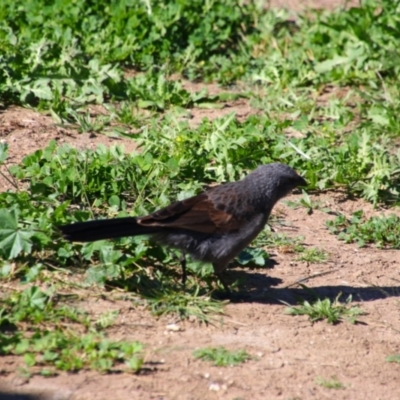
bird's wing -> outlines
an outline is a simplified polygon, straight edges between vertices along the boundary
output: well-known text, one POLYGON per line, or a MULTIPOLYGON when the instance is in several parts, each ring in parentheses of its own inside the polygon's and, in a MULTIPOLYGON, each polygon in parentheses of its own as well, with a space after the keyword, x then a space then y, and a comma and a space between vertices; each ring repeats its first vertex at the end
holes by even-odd
POLYGON ((174 203, 149 215, 137 219, 138 224, 145 226, 156 226, 168 228, 178 228, 207 233, 225 233, 238 230, 244 221, 223 210, 220 204, 215 204, 210 192, 202 193, 196 196, 180 201, 174 203))

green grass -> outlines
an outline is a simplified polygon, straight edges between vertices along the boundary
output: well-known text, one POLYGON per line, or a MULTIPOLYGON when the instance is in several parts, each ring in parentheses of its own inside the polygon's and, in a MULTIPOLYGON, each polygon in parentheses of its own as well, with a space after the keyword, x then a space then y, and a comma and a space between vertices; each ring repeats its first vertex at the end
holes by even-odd
POLYGON ((397 215, 393 214, 386 216, 375 216, 365 220, 362 209, 353 213, 349 220, 344 215, 340 215, 333 220, 326 223, 329 230, 334 234, 338 235, 338 238, 348 243, 356 242, 361 248, 369 244, 374 244, 379 248, 387 248, 400 249, 400 219, 397 215))
POLYGON ((323 250, 315 248, 310 248, 308 249, 304 249, 296 259, 296 260, 301 261, 305 261, 311 263, 322 263, 326 261, 328 257, 326 252, 323 250))
POLYGON ((391 355, 386 358, 386 361, 392 363, 396 363, 400 364, 400 354, 394 354, 396 355, 391 355))
POLYGON ((323 379, 322 377, 318 377, 316 380, 316 382, 318 385, 328 389, 335 389, 335 390, 339 389, 343 389, 346 387, 339 381, 338 381, 336 377, 332 377, 331 379, 323 379))
POLYGON ((150 293, 145 296, 148 300, 150 310, 154 315, 159 316, 169 314, 174 314, 183 320, 194 316, 199 322, 212 323, 216 316, 223 313, 223 307, 224 303, 213 299, 208 295, 201 295, 198 286, 193 293, 181 293, 176 288, 175 290, 164 287, 160 289, 151 291, 150 293))
POLYGON ((22 355, 27 369, 28 373, 39 373, 47 376, 62 371, 76 372, 82 369, 92 369, 104 372, 115 370, 130 372, 138 372, 141 368, 143 361, 141 353, 143 345, 135 341, 117 341, 108 339, 106 329, 111 326, 117 314, 105 313, 93 322, 88 314, 70 306, 64 305, 57 298, 57 293, 51 290, 44 291, 34 285, 8 295, 2 294, 0 313, 0 355, 22 355))
POLYGON ((353 324, 357 322, 357 318, 365 313, 361 309, 350 305, 352 298, 350 295, 344 304, 339 302, 340 293, 333 302, 327 298, 322 300, 318 299, 311 303, 305 300, 301 302, 301 305, 297 306, 289 306, 285 311, 287 314, 295 316, 302 315, 307 315, 312 323, 321 320, 325 320, 331 324, 336 324, 344 320, 348 321, 353 324))
POLYGON ((295 209, 299 207, 303 207, 307 209, 308 216, 312 214, 314 210, 320 210, 326 212, 327 212, 331 211, 327 208, 322 206, 321 202, 313 200, 311 198, 305 190, 302 190, 302 198, 296 201, 287 201, 286 203, 290 207, 295 209))
MULTIPOLYGON (((289 237, 282 233, 278 233, 267 231, 266 230, 257 237, 253 243, 258 247, 264 246, 272 251, 278 250, 284 253, 296 253, 301 254, 306 249, 303 245, 304 237, 300 236, 295 237, 293 236, 289 237)), ((278 226, 281 221, 279 220, 275 222, 278 226)))
MULTIPOLYGON (((330 83, 356 85, 361 82, 373 87, 379 76, 394 77, 398 71, 397 40, 399 36, 397 4, 390 1, 364 1, 362 9, 311 12, 303 17, 300 24, 286 24, 287 13, 263 8, 257 1, 250 1, 245 4, 240 1, 216 0, 205 3, 199 0, 183 1, 120 2, 116 3, 59 1, 48 7, 43 0, 31 0, 20 7, 10 0, 5 0, 1 13, 1 37, 2 57, 0 61, 5 70, 0 76, 1 91, 14 101, 50 103, 65 96, 82 102, 101 101, 111 97, 119 99, 129 97, 129 79, 124 78, 123 67, 129 67, 138 70, 151 70, 157 65, 166 65, 169 70, 179 72, 192 79, 214 79, 226 84, 245 77, 264 84, 280 87, 300 87, 330 83)), ((384 122, 391 119, 384 116, 379 119, 384 122)), ((382 114, 377 109, 371 116, 382 114)))
MULTIPOLYGON (((155 315, 171 314, 208 323, 223 312, 223 304, 210 296, 216 287, 210 266, 188 261, 189 279, 185 289, 180 284, 180 271, 175 255, 139 237, 85 244, 67 243, 60 238, 56 225, 96 218, 146 214, 175 200, 195 194, 211 183, 237 180, 259 164, 280 161, 290 164, 305 176, 310 185, 295 206, 305 207, 310 214, 315 210, 328 211, 311 194, 339 190, 349 198, 361 198, 377 206, 390 207, 399 203, 400 183, 400 150, 396 150, 400 131, 398 119, 400 108, 399 60, 400 18, 398 2, 370 0, 362 2, 362 7, 331 11, 311 10, 289 23, 287 11, 262 8, 260 1, 192 0, 96 2, 31 0, 20 3, 4 0, 0 12, 0 106, 5 108, 17 104, 50 115, 57 124, 77 131, 131 138, 139 147, 132 155, 117 147, 81 151, 54 143, 27 156, 17 165, 10 165, 7 143, 0 143, 1 174, 14 188, 0 194, 0 282, 25 284, 21 295, 5 291, 1 310, 2 326, 12 326, 16 331, 1 331, 2 354, 21 354, 33 371, 88 368, 106 371, 122 367, 136 372, 141 366, 140 348, 108 341, 107 331, 115 316, 109 313, 96 322, 78 311, 80 303, 60 297, 53 302, 62 278, 71 270, 80 281, 64 283, 66 290, 93 286, 118 291, 144 302, 155 315), (238 98, 248 102, 255 114, 239 120, 234 113, 212 120, 205 119, 195 126, 186 121, 194 108, 221 108, 238 98), (218 94, 209 95, 205 83, 214 81, 221 86, 218 94), (193 92, 184 85, 186 80, 204 83, 203 88, 193 92), (60 315, 77 326, 74 334, 60 324, 60 315), (72 354, 63 353, 57 343, 71 344, 72 354)), ((327 226, 339 239, 386 248, 399 248, 398 216, 366 219, 358 212, 349 221, 341 215, 327 226)), ((299 259, 310 262, 324 262, 327 254, 318 249, 305 249, 302 238, 289 238, 280 233, 266 232, 238 257, 239 265, 263 267, 269 256, 264 248, 297 253, 299 259)), ((325 299, 301 305, 294 313, 310 315, 311 320, 324 318, 331 322, 358 315, 354 307, 325 299)), ((280 217, 271 224, 287 223, 280 217)))
POLYGON ((198 349, 193 352, 193 356, 199 359, 212 362, 216 366, 232 366, 240 364, 245 362, 253 358, 244 350, 230 351, 225 348, 221 346, 222 347, 210 348, 206 348, 198 349))

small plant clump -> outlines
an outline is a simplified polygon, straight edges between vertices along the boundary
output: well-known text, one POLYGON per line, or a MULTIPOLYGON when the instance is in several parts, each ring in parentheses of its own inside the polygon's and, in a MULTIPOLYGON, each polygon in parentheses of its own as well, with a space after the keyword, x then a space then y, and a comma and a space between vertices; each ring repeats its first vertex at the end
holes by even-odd
POLYGON ((400 354, 393 354, 395 355, 391 355, 386 358, 386 361, 392 363, 396 363, 400 364, 400 354))
POLYGON ((9 296, 2 295, 2 305, 0 309, 0 355, 22 355, 26 365, 27 373, 40 373, 44 375, 54 375, 58 370, 74 372, 84 369, 91 369, 103 372, 114 370, 122 370, 128 372, 139 372, 143 362, 142 350, 144 345, 135 341, 117 341, 108 339, 105 329, 113 324, 116 314, 106 313, 99 317, 97 321, 92 321, 87 313, 80 312, 69 306, 57 304, 55 293, 43 291, 36 286, 31 286, 21 291, 9 296), (25 326, 30 326, 27 332, 25 326))
POLYGON ((327 259, 327 253, 323 250, 316 248, 310 248, 308 249, 304 249, 297 258, 296 260, 301 261, 305 261, 311 263, 322 263, 326 261, 327 259))
POLYGON ((387 248, 400 249, 400 217, 394 214, 386 216, 375 216, 366 220, 363 215, 363 211, 359 210, 352 214, 351 219, 347 219, 344 215, 340 215, 332 221, 327 221, 328 228, 332 233, 337 235, 339 239, 349 243, 356 242, 360 248, 370 244, 374 244, 379 248, 387 248))
POLYGON ((335 377, 330 378, 332 379, 323 379, 322 377, 318 377, 316 380, 316 383, 321 386, 328 389, 343 389, 346 387, 335 377))
POLYGON ((245 362, 253 358, 244 350, 230 351, 225 348, 221 346, 222 347, 210 348, 206 348, 195 350, 193 353, 194 357, 203 360, 212 362, 216 366, 232 366, 240 364, 245 362))
POLYGON ((352 301, 352 297, 350 295, 344 304, 340 303, 339 299, 341 295, 340 293, 333 302, 327 298, 322 300, 318 299, 311 303, 305 300, 304 300, 300 306, 290 306, 284 311, 290 315, 307 315, 312 323, 321 320, 327 320, 328 323, 332 324, 336 324, 344 320, 348 321, 353 324, 357 322, 357 318, 365 313, 360 308, 356 307, 349 307, 349 305, 352 301))

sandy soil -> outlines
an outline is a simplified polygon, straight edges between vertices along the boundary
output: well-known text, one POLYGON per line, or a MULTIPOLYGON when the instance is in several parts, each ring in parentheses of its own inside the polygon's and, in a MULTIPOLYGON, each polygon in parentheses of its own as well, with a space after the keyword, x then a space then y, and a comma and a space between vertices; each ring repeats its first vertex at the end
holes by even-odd
MULTIPOLYGON (((89 297, 81 306, 94 314, 99 314, 107 310, 119 309, 120 314, 110 334, 114 339, 139 340, 146 345, 145 355, 146 367, 140 375, 118 374, 102 374, 84 371, 76 374, 62 373, 56 377, 48 378, 37 376, 25 380, 16 370, 24 362, 14 357, 0 357, 0 400, 75 400, 176 399, 189 400, 212 399, 277 399, 281 400, 320 399, 386 400, 400 399, 400 365, 385 362, 386 357, 400 352, 400 252, 378 250, 372 247, 360 249, 355 245, 341 243, 325 229, 325 221, 334 217, 317 210, 309 216, 304 208, 293 210, 282 201, 274 212, 283 215, 289 227, 276 226, 276 230, 291 236, 304 236, 304 245, 321 248, 329 253, 329 260, 319 265, 296 261, 297 255, 278 249, 272 250, 273 268, 261 269, 232 268, 227 272, 232 279, 244 278, 243 298, 226 305, 225 315, 216 319, 215 324, 207 326, 188 321, 182 322, 167 318, 155 319, 146 310, 135 307, 128 301, 115 301, 89 297), (296 304, 297 296, 307 295, 296 282, 308 277, 304 282, 320 297, 334 298, 341 292, 343 300, 352 295, 354 303, 366 312, 355 325, 345 322, 331 326, 324 321, 312 324, 306 317, 293 317, 284 313, 286 307, 281 301, 296 304), (255 358, 239 366, 227 368, 215 367, 193 358, 192 353, 195 348, 220 345, 233 349, 245 349, 255 358), (334 379, 342 383, 343 389, 328 389, 318 382, 334 379), (179 330, 169 330, 167 326, 171 321, 179 325, 179 330)), ((124 144, 127 151, 133 151, 135 143, 126 139, 115 139, 100 135, 92 136, 57 127, 51 118, 30 110, 11 107, 0 114, 0 138, 10 144, 10 163, 19 162, 23 156, 45 146, 52 138, 61 143, 67 142, 81 148, 92 148, 99 144, 124 144)), ((345 200, 341 194, 329 192, 312 198, 332 210, 349 214, 362 208, 368 216, 383 212, 364 202, 345 200)), ((192 110, 194 124, 205 116, 213 118, 235 110, 242 119, 252 112, 246 100, 239 100, 220 110, 192 110)), ((285 4, 297 10, 299 3, 275 0, 273 4, 285 4)), ((9 189, 9 183, 0 178, 0 190, 9 189)), ((320 1, 308 4, 332 5, 332 1, 320 1)), ((288 200, 294 200, 299 196, 293 195, 288 200)))

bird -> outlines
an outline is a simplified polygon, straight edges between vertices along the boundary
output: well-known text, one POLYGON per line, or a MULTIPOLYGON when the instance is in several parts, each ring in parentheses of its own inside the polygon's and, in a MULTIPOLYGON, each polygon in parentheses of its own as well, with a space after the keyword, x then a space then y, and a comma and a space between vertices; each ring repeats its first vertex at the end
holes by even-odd
POLYGON ((214 273, 229 294, 229 288, 221 274, 236 256, 255 239, 264 228, 275 204, 282 198, 290 193, 294 188, 307 185, 307 181, 291 167, 282 163, 276 162, 261 165, 242 179, 238 181, 220 184, 189 198, 175 202, 148 215, 94 220, 63 225, 58 227, 64 239, 74 242, 89 242, 105 239, 112 239, 140 235, 147 235, 158 244, 182 251, 182 282, 186 282, 186 254, 199 261, 212 263, 214 273))

